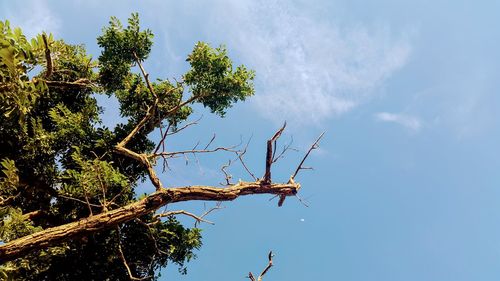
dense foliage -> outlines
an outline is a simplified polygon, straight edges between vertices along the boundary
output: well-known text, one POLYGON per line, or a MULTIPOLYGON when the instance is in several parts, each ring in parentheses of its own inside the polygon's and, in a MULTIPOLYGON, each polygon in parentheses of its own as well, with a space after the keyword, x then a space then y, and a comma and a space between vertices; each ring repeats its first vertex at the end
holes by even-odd
MULTIPOLYGON (((158 79, 151 83, 152 90, 136 67, 147 58, 153 45, 151 30, 140 30, 138 16, 134 13, 124 28, 116 17, 112 19, 97 41, 102 50, 98 61, 92 60, 82 45, 71 45, 43 33, 28 41, 19 28, 11 28, 8 21, 0 22, 0 157, 1 165, 0 186, 0 241, 7 242, 44 229, 60 225, 120 207, 137 200, 136 189, 140 181, 146 178, 146 169, 140 162, 115 152, 115 145, 125 138, 154 104, 155 121, 145 125, 126 146, 139 154, 153 150, 155 144, 146 136, 157 128, 170 124, 174 128, 192 113, 191 103, 199 102, 221 117, 232 104, 253 94, 253 72, 240 65, 234 70, 224 48, 214 48, 200 41, 186 59, 192 67, 180 80, 158 79), (96 94, 114 95, 119 101, 121 116, 127 121, 109 129, 101 123, 99 117, 102 112, 96 101, 96 94)), ((185 262, 194 257, 194 251, 201 246, 200 229, 183 227, 174 217, 161 220, 150 214, 112 229, 96 232, 62 243, 58 246, 33 252, 27 256, 0 265, 0 279, 15 280, 131 280, 119 253, 121 248, 134 277, 158 276, 158 269, 170 263, 176 263, 181 271, 185 271, 185 262)))

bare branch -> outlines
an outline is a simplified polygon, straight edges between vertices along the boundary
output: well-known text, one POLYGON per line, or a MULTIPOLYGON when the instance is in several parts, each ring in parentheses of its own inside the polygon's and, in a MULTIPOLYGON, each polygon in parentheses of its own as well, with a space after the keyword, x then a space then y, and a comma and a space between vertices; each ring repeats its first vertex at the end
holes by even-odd
POLYGON ((208 147, 212 144, 216 137, 216 134, 214 133, 212 138, 211 139, 205 147, 204 150, 208 149, 208 147))
POLYGON ((170 133, 167 132, 167 135, 173 135, 178 133, 191 126, 196 125, 197 125, 199 121, 203 118, 203 115, 196 120, 192 122, 190 122, 179 128, 178 128, 170 133))
POLYGON ((293 138, 292 136, 290 143, 284 145, 282 151, 276 156, 274 155, 276 151, 276 141, 275 144, 275 149, 273 152, 273 158, 272 163, 276 163, 279 159, 283 158, 286 152, 290 150, 297 151, 299 151, 296 149, 291 147, 291 146, 293 143, 293 138))
POLYGON ((252 138, 251 136, 247 143, 242 152, 238 153, 237 154, 240 161, 240 162, 249 175, 253 178, 253 180, 257 181, 258 180, 256 176, 250 171, 243 159, 243 157, 246 153, 250 142, 252 138))
POLYGON ((197 223, 203 222, 214 225, 214 223, 210 221, 204 219, 203 216, 198 216, 192 213, 188 212, 184 210, 178 210, 174 211, 170 211, 154 215, 153 219, 154 218, 159 218, 172 216, 181 214, 184 215, 191 217, 196 220, 197 223))
POLYGON ((232 177, 226 170, 231 164, 232 163, 231 160, 228 160, 228 163, 223 165, 221 168, 221 171, 224 173, 225 177, 226 185, 231 185, 230 179, 231 181, 232 177))
POLYGON ((163 129, 161 125, 159 126, 161 139, 158 143, 154 151, 154 153, 157 153, 160 147, 162 147, 162 151, 165 151, 165 147, 164 143, 168 135, 168 131, 170 130, 171 125, 169 122, 164 134, 163 129))
POLYGON ((264 276, 273 265, 273 261, 272 259, 274 255, 273 254, 271 250, 268 255, 268 260, 269 260, 267 265, 260 275, 258 276, 257 280, 255 278, 251 271, 250 273, 249 271, 248 278, 253 281, 262 281, 262 280, 264 276))
POLYGON ((307 169, 312 169, 309 167, 304 167, 302 166, 308 157, 312 150, 314 150, 318 148, 319 146, 319 142, 324 135, 326 133, 324 132, 320 134, 320 135, 316 140, 311 146, 301 161, 299 165, 294 173, 291 178, 291 179, 295 179, 300 170, 307 169))
POLYGON ((273 161, 273 154, 274 156, 273 149, 273 142, 275 147, 276 147, 276 142, 283 132, 286 126, 286 122, 284 122, 284 125, 276 132, 272 138, 267 141, 266 165, 266 167, 265 174, 263 178, 263 183, 267 184, 271 183, 271 168, 273 161))
POLYGON ((134 219, 155 211, 159 208, 171 203, 200 200, 203 201, 230 201, 242 196, 262 194, 271 194, 283 196, 294 196, 300 190, 300 185, 295 183, 277 184, 264 185, 260 182, 239 182, 239 183, 225 188, 221 188, 208 186, 192 186, 172 188, 162 188, 156 192, 149 195, 143 199, 125 206, 95 215, 73 222, 50 228, 10 241, 7 243, 0 245, 0 260, 5 262, 24 255, 32 251, 59 244, 60 242, 75 238, 82 235, 115 227, 120 224, 134 219))
POLYGON ((155 158, 156 157, 163 157, 172 158, 176 156, 177 155, 196 154, 201 153, 212 153, 218 151, 222 151, 235 152, 234 148, 237 146, 232 146, 230 147, 219 147, 212 149, 195 149, 178 151, 170 152, 162 152, 149 155, 149 157, 155 158))
POLYGON ((258 281, 261 281, 263 277, 267 272, 273 265, 273 259, 272 261, 273 256, 274 256, 272 251, 270 251, 268 255, 268 264, 261 274, 259 276, 258 281))

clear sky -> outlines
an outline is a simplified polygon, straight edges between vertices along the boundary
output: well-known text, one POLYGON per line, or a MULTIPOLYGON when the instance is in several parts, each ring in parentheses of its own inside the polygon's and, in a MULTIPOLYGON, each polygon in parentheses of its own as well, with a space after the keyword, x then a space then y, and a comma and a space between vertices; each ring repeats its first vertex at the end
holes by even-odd
MULTIPOLYGON (((289 197, 282 208, 265 196, 237 199, 209 217, 216 225, 203 225, 204 244, 196 259, 189 264, 187 276, 180 276, 172 266, 163 271, 163 280, 243 280, 248 271, 259 272, 265 267, 267 251, 276 251, 275 265, 264 280, 421 281, 497 281, 500 277, 500 113, 500 22, 498 1, 362 1, 358 0, 306 1, 5 1, 0 3, 0 17, 20 26, 30 36, 44 29, 71 43, 84 43, 96 59, 99 54, 95 39, 112 15, 125 21, 131 12, 139 12, 143 26, 154 30, 155 44, 146 67, 153 77, 169 78, 178 77, 187 69, 186 56, 199 39, 216 46, 225 43, 233 60, 256 70, 256 97, 232 108, 225 119, 216 118, 203 110, 194 117, 203 116, 200 125, 169 143, 172 148, 191 148, 198 140, 208 141, 215 132, 217 144, 228 145, 253 137, 246 163, 259 175, 263 172, 265 141, 286 119, 290 126, 282 141, 294 140, 294 146, 302 152, 289 154, 275 169, 275 180, 287 180, 305 150, 320 132, 327 131, 321 147, 307 162, 316 168, 297 177, 303 187, 300 196, 308 202, 309 208, 289 197)), ((182 161, 172 164, 172 170, 161 177, 166 185, 215 184, 223 180, 219 167, 232 156, 222 154, 212 157, 201 157, 186 167, 182 161)), ((107 111, 103 117, 108 124, 116 121, 116 102, 100 98, 107 111)), ((200 213, 204 207, 202 203, 168 206, 200 213)), ((250 179, 236 164, 232 172, 235 178, 250 179)))

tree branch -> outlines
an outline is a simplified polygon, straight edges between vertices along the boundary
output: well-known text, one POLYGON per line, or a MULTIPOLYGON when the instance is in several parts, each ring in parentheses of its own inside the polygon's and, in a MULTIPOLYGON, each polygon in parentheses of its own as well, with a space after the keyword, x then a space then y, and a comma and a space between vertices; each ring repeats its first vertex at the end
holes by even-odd
POLYGON ((296 170, 292 176, 291 179, 293 179, 296 177, 300 170, 309 169, 313 169, 309 167, 304 167, 302 166, 305 161, 308 157, 312 150, 317 149, 319 146, 319 142, 324 135, 326 133, 324 132, 320 134, 320 135, 316 140, 311 146, 301 161, 296 170))
POLYGON ((249 271, 248 279, 249 277, 252 281, 262 281, 263 277, 273 265, 273 261, 272 259, 274 255, 273 254, 271 250, 268 255, 268 260, 269 260, 267 265, 260 275, 258 276, 257 280, 255 278, 251 271, 250 273, 249 271))
POLYGON ((191 217, 196 220, 197 223, 203 222, 214 225, 214 223, 203 218, 204 215, 200 216, 198 216, 192 213, 188 212, 184 210, 178 210, 174 211, 170 211, 158 214, 157 214, 152 218, 156 218, 167 217, 181 214, 184 215, 191 217))
POLYGON ((22 256, 33 251, 43 249, 80 236, 112 228, 122 223, 135 219, 152 212, 165 205, 171 203, 196 200, 211 201, 231 201, 241 196, 261 194, 272 194, 282 196, 292 196, 296 194, 300 188, 299 184, 293 183, 264 185, 260 182, 241 182, 226 188, 220 188, 208 186, 193 186, 162 189, 150 195, 143 199, 120 208, 105 212, 70 223, 46 229, 17 239, 4 244, 0 246, 0 261, 5 262, 22 256))
POLYGON ((274 152, 273 154, 273 142, 275 147, 274 149, 276 149, 276 142, 283 132, 286 126, 286 121, 283 126, 276 132, 272 138, 267 141, 266 165, 266 167, 265 174, 263 178, 263 183, 267 184, 271 183, 271 165, 272 167, 274 152))

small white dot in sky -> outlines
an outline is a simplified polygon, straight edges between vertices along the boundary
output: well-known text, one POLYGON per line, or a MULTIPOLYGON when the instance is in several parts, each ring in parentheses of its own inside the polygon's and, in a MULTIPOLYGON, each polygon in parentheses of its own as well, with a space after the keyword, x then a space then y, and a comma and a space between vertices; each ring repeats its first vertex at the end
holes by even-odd
POLYGON ((306 220, 302 218, 301 217, 300 221, 303 222, 306 220))

